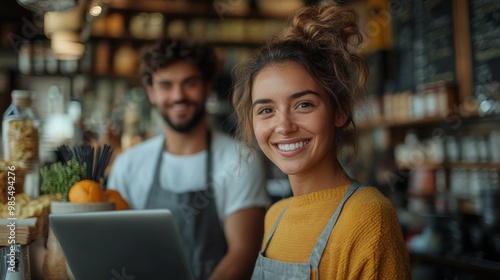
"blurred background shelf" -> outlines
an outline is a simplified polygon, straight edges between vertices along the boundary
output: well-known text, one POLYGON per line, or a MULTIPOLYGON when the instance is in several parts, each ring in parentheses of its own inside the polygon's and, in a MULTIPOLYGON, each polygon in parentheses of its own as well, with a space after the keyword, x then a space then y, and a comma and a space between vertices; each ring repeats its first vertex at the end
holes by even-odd
MULTIPOLYGON (((462 256, 457 256, 446 254, 432 254, 415 252, 411 252, 410 256, 412 263, 426 264, 441 268, 445 271, 448 270, 455 271, 455 275, 459 275, 458 272, 469 274, 471 278, 460 277, 457 279, 498 279, 500 276, 500 263, 498 262, 480 259, 472 257, 462 256)), ((444 274, 447 272, 435 272, 435 274, 444 274)), ((453 272, 449 272, 447 273, 453 274, 453 272)))

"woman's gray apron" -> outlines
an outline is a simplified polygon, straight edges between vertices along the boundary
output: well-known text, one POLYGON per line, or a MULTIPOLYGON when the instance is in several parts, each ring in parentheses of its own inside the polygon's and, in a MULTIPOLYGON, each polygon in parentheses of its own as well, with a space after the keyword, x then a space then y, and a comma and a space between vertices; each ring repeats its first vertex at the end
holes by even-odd
POLYGON ((346 193, 338 207, 323 231, 310 256, 308 263, 291 263, 274 260, 263 256, 275 231, 286 209, 286 207, 281 213, 270 232, 264 245, 257 259, 252 278, 254 280, 266 279, 271 280, 299 280, 310 279, 312 270, 315 270, 316 280, 319 280, 319 263, 332 230, 336 223, 345 203, 353 193, 365 187, 357 181, 353 180, 350 185, 346 193))
MULTIPOLYGON (((169 209, 173 214, 175 218, 182 238, 188 259, 191 263, 192 271, 195 279, 203 280, 208 278, 218 263, 227 252, 227 245, 222 227, 217 213, 212 184, 212 167, 211 136, 209 133, 207 140, 206 189, 201 191, 195 191, 183 193, 175 193, 164 189, 160 187, 160 178, 159 174, 163 156, 163 146, 158 158, 152 187, 149 196, 147 208, 152 209, 169 209)), ((193 174, 193 176, 199 176, 199 174, 193 174)))

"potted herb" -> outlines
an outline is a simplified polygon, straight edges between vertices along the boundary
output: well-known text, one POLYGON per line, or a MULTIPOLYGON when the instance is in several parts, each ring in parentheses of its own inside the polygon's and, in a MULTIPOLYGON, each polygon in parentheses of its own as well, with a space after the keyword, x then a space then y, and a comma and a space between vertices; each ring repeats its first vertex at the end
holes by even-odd
POLYGON ((76 183, 81 180, 85 179, 86 173, 86 165, 79 162, 73 158, 68 161, 64 164, 60 162, 55 163, 49 166, 42 167, 40 170, 41 177, 43 178, 41 189, 44 192, 48 194, 55 195, 60 197, 62 201, 68 201, 68 193, 71 187, 76 183))

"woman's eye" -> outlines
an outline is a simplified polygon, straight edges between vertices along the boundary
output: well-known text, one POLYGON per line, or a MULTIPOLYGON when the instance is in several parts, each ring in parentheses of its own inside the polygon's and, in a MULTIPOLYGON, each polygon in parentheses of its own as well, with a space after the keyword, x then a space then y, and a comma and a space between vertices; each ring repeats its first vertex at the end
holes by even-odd
POLYGON ((258 115, 264 114, 268 114, 272 112, 273 111, 269 108, 262 108, 264 109, 260 109, 258 112, 258 115))
POLYGON ((308 102, 302 102, 298 104, 297 107, 299 109, 303 109, 308 108, 312 106, 312 104, 308 102))

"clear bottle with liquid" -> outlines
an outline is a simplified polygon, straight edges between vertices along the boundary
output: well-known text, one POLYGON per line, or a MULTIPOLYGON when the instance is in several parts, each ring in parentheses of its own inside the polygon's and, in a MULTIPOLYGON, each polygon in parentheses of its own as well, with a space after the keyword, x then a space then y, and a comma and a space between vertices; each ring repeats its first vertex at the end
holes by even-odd
POLYGON ((18 68, 20 73, 25 75, 33 73, 32 72, 32 50, 31 43, 27 40, 22 42, 19 49, 18 58, 18 68))
MULTIPOLYGON (((12 102, 3 115, 2 134, 4 156, 7 161, 12 162, 20 162, 25 166, 26 170, 23 191, 32 197, 37 197, 39 194, 39 135, 40 121, 34 108, 31 96, 32 91, 22 90, 14 90, 12 93, 12 102)), ((18 188, 17 192, 22 192, 18 188)))
POLYGON ((0 279, 11 280, 30 280, 31 278, 30 266, 29 257, 29 250, 27 246, 18 244, 14 244, 2 248, 2 258, 1 275, 0 279))

